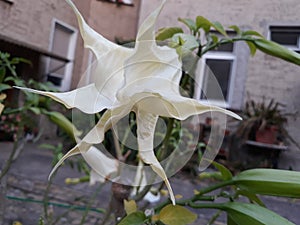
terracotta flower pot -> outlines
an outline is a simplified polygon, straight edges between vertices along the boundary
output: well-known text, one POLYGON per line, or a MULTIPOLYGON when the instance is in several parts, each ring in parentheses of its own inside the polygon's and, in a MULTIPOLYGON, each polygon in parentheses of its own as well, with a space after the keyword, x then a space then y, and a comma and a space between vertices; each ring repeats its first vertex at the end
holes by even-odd
POLYGON ((278 127, 276 126, 269 126, 271 127, 267 127, 264 129, 260 129, 256 131, 256 141, 259 142, 269 144, 276 144, 277 139, 278 127))

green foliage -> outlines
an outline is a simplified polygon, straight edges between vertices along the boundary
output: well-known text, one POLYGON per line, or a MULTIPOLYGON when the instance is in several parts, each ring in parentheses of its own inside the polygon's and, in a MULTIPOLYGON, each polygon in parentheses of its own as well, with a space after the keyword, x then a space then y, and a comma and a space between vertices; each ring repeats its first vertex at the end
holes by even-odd
POLYGON ((124 200, 124 206, 126 214, 128 215, 137 211, 137 205, 135 201, 133 200, 129 200, 131 201, 124 200))
POLYGON ((48 116, 50 120, 51 121, 61 128, 61 129, 67 133, 69 137, 74 138, 80 135, 81 133, 81 132, 77 130, 77 129, 71 121, 61 113, 59 112, 54 111, 48 112, 49 111, 44 111, 44 114, 48 116))
POLYGON ((53 154, 52 165, 53 166, 55 166, 59 160, 63 157, 64 153, 63 155, 63 147, 62 143, 58 143, 57 145, 46 144, 42 144, 38 147, 46 149, 51 150, 53 154))
POLYGON ((202 16, 197 16, 196 18, 196 22, 197 30, 202 29, 203 29, 205 33, 209 33, 209 32, 211 28, 211 24, 212 26, 211 22, 202 16))
POLYGON ((289 197, 300 198, 300 173, 295 171, 291 171, 274 169, 254 169, 250 170, 247 170, 240 173, 240 174, 233 178, 235 185, 241 189, 247 190, 248 192, 257 194, 268 195, 280 196, 289 197))
POLYGON ((196 23, 191 19, 187 18, 188 19, 182 18, 178 18, 178 21, 181 22, 187 26, 190 30, 193 35, 195 35, 197 32, 198 31, 196 23))
POLYGON ((139 211, 132 213, 127 216, 120 221, 121 222, 117 224, 119 225, 143 225, 146 219, 146 217, 144 213, 139 211))
POLYGON ((183 32, 182 28, 178 27, 171 27, 169 28, 163 28, 159 29, 157 33, 156 34, 156 40, 159 41, 163 41, 173 37, 174 35, 179 33, 183 33, 183 32))
POLYGON ((16 65, 22 62, 23 63, 31 64, 31 62, 30 61, 23 58, 16 57, 12 58, 11 57, 9 53, 3 52, 0 51, 0 83, 3 83, 4 81, 5 75, 6 77, 7 72, 10 72, 12 76, 17 77, 16 69, 16 65))
POLYGON ((274 57, 280 58, 286 61, 293 63, 297 65, 300 65, 300 54, 297 53, 278 44, 274 42, 261 38, 257 39, 254 39, 250 40, 255 46, 256 48, 265 53, 269 55, 276 56, 274 57))
POLYGON ((178 28, 179 27, 164 28, 159 31, 157 35, 157 40, 164 40, 171 39, 170 46, 177 49, 181 56, 183 47, 187 50, 193 51, 197 49, 197 54, 200 58, 209 51, 217 48, 222 45, 238 41, 243 41, 248 44, 251 55, 255 55, 256 51, 259 50, 267 54, 295 64, 300 66, 300 54, 286 48, 272 41, 267 40, 261 34, 256 31, 250 30, 243 31, 236 25, 229 26, 228 29, 233 30, 236 35, 228 35, 225 29, 221 23, 217 21, 213 22, 202 16, 197 16, 195 20, 187 18, 179 18, 178 21, 182 23, 190 30, 190 34, 183 34, 182 29, 178 28), (198 46, 194 45, 193 44, 191 49, 190 44, 185 44, 186 41, 194 39, 193 42, 198 43, 198 46), (200 38, 202 31, 204 34, 205 39, 204 41, 200 38), (177 37, 174 42, 175 35, 177 37))
POLYGON ((221 175, 223 179, 223 180, 227 181, 225 180, 231 180, 233 176, 229 169, 228 169, 224 166, 221 164, 214 161, 213 163, 212 161, 213 166, 220 171, 221 175))
POLYGON ((275 101, 272 99, 267 103, 264 98, 261 102, 256 102, 253 100, 249 100, 247 101, 241 115, 244 121, 240 121, 238 128, 235 132, 237 137, 243 139, 241 140, 246 140, 250 139, 257 130, 262 130, 271 126, 276 126, 276 128, 281 137, 280 136, 281 141, 289 141, 293 143, 300 149, 299 145, 289 134, 288 130, 285 128, 288 122, 288 118, 292 118, 296 116, 296 113, 285 112, 285 105, 275 101))
POLYGON ((227 212, 227 214, 230 219, 230 223, 236 225, 264 225, 268 224, 277 225, 292 225, 294 224, 284 218, 273 212, 263 207, 257 205, 244 203, 234 202, 227 202, 229 203, 221 204, 215 204, 216 208, 220 209, 227 212))
POLYGON ((192 223, 197 219, 197 215, 189 210, 181 206, 177 205, 167 205, 161 210, 158 216, 158 219, 162 222, 167 225, 184 225, 192 223))

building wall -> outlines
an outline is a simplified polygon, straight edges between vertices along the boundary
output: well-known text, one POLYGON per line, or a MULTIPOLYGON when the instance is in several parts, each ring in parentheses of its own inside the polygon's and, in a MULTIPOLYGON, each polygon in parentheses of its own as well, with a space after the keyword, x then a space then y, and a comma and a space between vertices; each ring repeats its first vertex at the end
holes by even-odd
MULTIPOLYGON (((73 12, 68 5, 64 1, 56 0, 43 1, 27 0, 19 0, 21 1, 16 1, 11 5, 0 0, 0 30, 2 35, 16 41, 31 45, 44 50, 49 50, 51 33, 52 22, 54 18, 76 28, 77 26, 77 22, 73 12)), ((82 42, 79 37, 76 51, 73 76, 75 79, 80 76, 83 59, 83 51, 82 42)), ((83 14, 89 14, 89 9, 84 8, 83 14)), ((44 74, 40 74, 42 77, 44 74)))
MULTIPOLYGON (((12 5, 0 0, 0 34, 5 37, 49 51, 51 32, 51 26, 54 18, 78 29, 76 17, 70 7, 62 0, 50 0, 46 1, 26 0, 21 0, 15 1, 12 5)), ((130 40, 135 38, 139 11, 139 0, 134 0, 134 7, 126 6, 122 5, 118 6, 115 4, 93 0, 73 0, 76 5, 90 26, 107 38, 113 41, 117 38, 124 40, 130 40)), ((72 88, 76 87, 82 74, 86 71, 89 61, 89 51, 83 48, 83 42, 78 31, 77 43, 72 81, 72 88)), ((46 59, 41 59, 42 63, 46 59)))
MULTIPOLYGON (((178 17, 195 19, 196 16, 201 15, 212 21, 218 21, 227 27, 234 24, 246 29, 252 29, 261 33, 267 38, 269 25, 296 25, 300 26, 300 16, 299 18, 300 7, 299 0, 266 0, 262 1, 258 0, 247 1, 229 0, 169 0, 158 19, 157 28, 169 26, 177 26, 181 24, 177 21, 178 17)), ((243 97, 246 101, 246 93, 249 93, 251 98, 258 101, 264 96, 268 99, 272 98, 286 105, 286 110, 290 112, 300 111, 300 67, 258 52, 255 57, 248 59, 248 68, 246 76, 244 92, 243 97)), ((287 167, 291 166, 300 170, 300 166, 296 164, 300 158, 299 149, 297 152, 294 146, 291 146, 290 151, 281 156, 287 160, 281 165, 287 167)), ((140 22, 162 1, 158 0, 147 1, 143 0, 141 6, 140 22)), ((295 121, 290 119, 288 128, 296 141, 300 142, 300 117, 295 121)))
MULTIPOLYGON (((78 31, 77 43, 74 61, 71 89, 76 88, 81 77, 87 69, 91 58, 91 54, 89 50, 83 48, 83 41, 80 35, 76 17, 73 11, 64 0, 14 0, 12 5, 0 0, 0 50, 7 51, 13 50, 16 57, 17 56, 29 58, 33 63, 33 69, 30 73, 30 78, 39 76, 39 79, 45 75, 45 66, 48 58, 37 53, 31 54, 32 52, 28 46, 32 46, 47 51, 50 49, 51 41, 51 30, 54 19, 69 25, 77 29, 78 31), (9 45, 5 42, 1 41, 1 37, 5 37, 5 40, 11 40, 9 45), (27 46, 25 52, 22 46, 27 46), (17 46, 13 44, 17 42, 17 46)), ((73 1, 89 25, 104 36, 113 41, 117 38, 125 40, 134 38, 136 34, 139 9, 139 0, 134 1, 134 7, 124 6, 117 7, 115 4, 93 0, 73 0, 73 1)), ((48 131, 52 134, 55 129, 45 129, 48 131)), ((46 127, 52 126, 49 124, 45 124, 46 127)), ((26 73, 24 77, 29 78, 26 73)), ((22 72, 27 73, 28 69, 22 72)))
POLYGON ((125 41, 130 40, 134 40, 136 35, 139 15, 140 4, 140 0, 133 0, 134 7, 122 5, 118 6, 117 4, 107 3, 109 2, 93 1, 91 3, 91 14, 89 22, 90 25, 105 37, 111 41, 115 41, 116 39, 120 39, 125 41))

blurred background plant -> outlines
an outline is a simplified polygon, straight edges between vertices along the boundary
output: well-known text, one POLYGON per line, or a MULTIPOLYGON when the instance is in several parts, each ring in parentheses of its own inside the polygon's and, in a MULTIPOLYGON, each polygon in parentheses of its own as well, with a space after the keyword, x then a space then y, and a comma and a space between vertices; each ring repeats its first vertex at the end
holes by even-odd
POLYGON ((299 145, 291 136, 286 128, 288 121, 296 118, 299 112, 286 112, 284 104, 277 102, 273 99, 267 101, 264 97, 261 102, 257 102, 251 99, 246 102, 244 109, 241 114, 243 121, 241 121, 237 130, 235 134, 243 140, 251 140, 269 144, 285 145, 289 142, 293 143, 296 146, 300 149, 299 145))
MULTIPOLYGON (((29 61, 23 58, 11 57, 9 53, 0 52, 0 99, 1 103, 0 108, 0 141, 6 141, 13 142, 13 145, 8 157, 0 169, 1 197, 6 195, 6 175, 14 162, 18 157, 22 151, 27 141, 31 141, 36 142, 40 137, 44 129, 38 125, 41 114, 47 117, 50 121, 58 126, 61 130, 69 135, 69 140, 75 142, 74 135, 79 132, 65 115, 60 111, 62 110, 57 103, 48 98, 27 92, 23 94, 13 88, 13 86, 30 87, 48 91, 52 91, 56 90, 50 82, 39 82, 32 79, 27 81, 20 77, 18 75, 16 71, 18 64, 23 63, 31 65, 29 61)), ((2 201, 1 207, 5 207, 5 198, 0 200, 2 201)), ((3 216, 1 213, 0 218, 1 223, 3 216)), ((53 157, 59 157, 56 153, 53 157)), ((1 212, 6 211, 1 208, 1 212)))

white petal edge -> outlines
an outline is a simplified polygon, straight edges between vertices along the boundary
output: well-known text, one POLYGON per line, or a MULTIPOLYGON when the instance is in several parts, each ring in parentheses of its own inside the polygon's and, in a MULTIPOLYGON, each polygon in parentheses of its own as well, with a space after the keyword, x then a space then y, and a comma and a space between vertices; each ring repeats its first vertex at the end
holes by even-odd
POLYGON ((139 41, 144 41, 155 40, 155 24, 158 17, 162 9, 166 2, 166 0, 163 0, 157 9, 152 12, 144 21, 140 27, 138 31, 137 37, 136 40, 139 41))
POLYGON ((48 177, 48 180, 50 180, 50 179, 58 168, 58 167, 62 165, 65 160, 70 157, 73 156, 77 155, 81 153, 77 145, 76 146, 66 153, 59 161, 54 167, 51 171, 48 177))
POLYGON ((97 89, 94 84, 92 84, 67 92, 51 92, 41 91, 33 89, 15 86, 15 88, 25 91, 42 95, 49 97, 58 102, 62 104, 69 109, 76 108, 88 114, 93 114, 102 111, 103 109, 110 108, 112 104, 111 100, 101 94, 97 89))
POLYGON ((228 110, 215 106, 203 104, 194 99, 183 97, 179 95, 171 95, 173 94, 163 96, 159 94, 148 95, 148 96, 142 99, 138 103, 138 107, 149 113, 164 117, 173 118, 181 120, 184 120, 191 116, 213 111, 220 112, 233 117, 239 120, 243 120, 240 116, 228 110))
POLYGON ((102 54, 106 53, 111 50, 118 48, 122 48, 127 51, 128 49, 122 47, 108 40, 98 33, 87 24, 81 14, 77 8, 71 0, 66 0, 66 1, 71 7, 75 13, 77 18, 81 34, 84 41, 84 46, 92 50, 96 57, 97 58, 99 59, 102 54))

